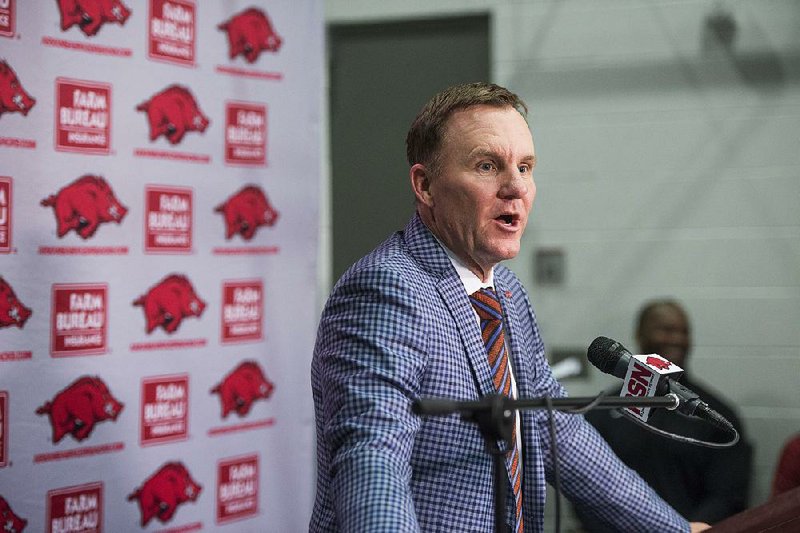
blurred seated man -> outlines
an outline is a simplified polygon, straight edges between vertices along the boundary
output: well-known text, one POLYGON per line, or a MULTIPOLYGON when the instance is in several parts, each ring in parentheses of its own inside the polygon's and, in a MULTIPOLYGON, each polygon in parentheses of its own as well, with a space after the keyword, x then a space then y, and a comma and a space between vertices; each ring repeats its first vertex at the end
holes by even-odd
MULTIPOLYGON (((623 461, 637 472, 667 502, 690 521, 700 521, 712 524, 746 509, 750 480, 752 449, 745 439, 740 421, 726 400, 697 381, 687 369, 687 360, 691 347, 691 331, 688 317, 681 305, 671 300, 658 300, 646 303, 639 313, 636 338, 641 354, 657 353, 684 369, 680 382, 699 395, 702 400, 732 423, 740 435, 740 441, 734 447, 721 449, 704 447, 676 441, 650 432, 612 410, 593 410, 586 417, 597 429, 623 461)), ((728 442, 732 436, 703 421, 660 409, 652 410, 648 423, 665 431, 705 441, 728 442)), ((577 510, 579 516, 588 532, 605 532, 614 530, 589 518, 577 510)))

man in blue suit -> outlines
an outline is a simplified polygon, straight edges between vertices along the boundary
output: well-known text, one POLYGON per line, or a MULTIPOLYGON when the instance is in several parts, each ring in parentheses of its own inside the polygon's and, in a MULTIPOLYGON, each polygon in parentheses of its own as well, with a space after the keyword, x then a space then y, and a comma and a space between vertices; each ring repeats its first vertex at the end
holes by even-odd
MULTIPOLYGON (((312 366, 312 382, 316 412, 318 475, 316 500, 309 530, 316 532, 404 531, 490 532, 494 528, 492 464, 477 426, 456 416, 419 418, 410 411, 413 401, 427 396, 471 401, 498 392, 496 378, 510 384, 510 395, 525 398, 565 395, 551 374, 528 295, 516 276, 499 262, 517 255, 535 195, 533 174, 536 158, 524 103, 512 92, 496 85, 477 83, 452 87, 438 94, 423 108, 408 132, 407 145, 411 184, 416 200, 416 213, 406 226, 350 268, 335 285, 321 318, 312 366), (501 369, 490 368, 491 350, 484 343, 485 320, 474 305, 478 291, 499 302, 501 369)), ((691 526, 614 456, 602 439, 579 415, 555 414, 562 490, 574 503, 626 531, 687 532, 691 526)), ((518 450, 521 461, 512 461, 522 474, 516 477, 509 465, 509 480, 506 520, 511 531, 542 532, 546 483, 551 477, 553 462, 546 416, 539 411, 517 412, 511 448, 518 450)))

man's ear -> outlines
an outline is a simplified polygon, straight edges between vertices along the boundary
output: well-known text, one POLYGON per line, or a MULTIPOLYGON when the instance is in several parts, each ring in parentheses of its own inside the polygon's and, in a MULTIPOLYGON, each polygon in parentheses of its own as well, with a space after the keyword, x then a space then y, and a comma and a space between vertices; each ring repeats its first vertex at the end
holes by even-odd
POLYGON ((430 189, 430 180, 431 176, 429 171, 425 165, 418 163, 412 166, 410 170, 410 179, 412 188, 415 196, 418 202, 430 208, 433 206, 433 198, 430 189))

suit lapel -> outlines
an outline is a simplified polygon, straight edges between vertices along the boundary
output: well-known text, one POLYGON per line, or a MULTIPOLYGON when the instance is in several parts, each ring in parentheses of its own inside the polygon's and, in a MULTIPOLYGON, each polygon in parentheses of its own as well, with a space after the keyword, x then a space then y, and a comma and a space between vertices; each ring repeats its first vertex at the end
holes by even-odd
POLYGON ((486 350, 483 344, 477 319, 460 279, 453 269, 453 275, 442 278, 437 285, 437 289, 446 303, 456 325, 464 346, 481 397, 495 392, 488 363, 486 350))
POLYGON ((462 342, 479 392, 481 396, 494 393, 486 352, 481 337, 478 322, 463 285, 447 255, 416 213, 404 230, 404 238, 408 251, 421 267, 438 279, 436 287, 456 325, 462 342))

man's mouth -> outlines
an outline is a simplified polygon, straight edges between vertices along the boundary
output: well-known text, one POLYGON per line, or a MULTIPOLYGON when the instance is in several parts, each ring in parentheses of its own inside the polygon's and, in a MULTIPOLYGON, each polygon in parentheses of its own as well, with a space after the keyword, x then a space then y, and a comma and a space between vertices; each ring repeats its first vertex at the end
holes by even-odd
POLYGON ((658 354, 670 360, 677 358, 682 358, 685 354, 686 351, 684 347, 681 346, 665 345, 659 348, 658 354))
POLYGON ((504 226, 509 227, 513 227, 517 226, 519 221, 519 217, 515 215, 511 214, 502 214, 494 218, 504 226))

